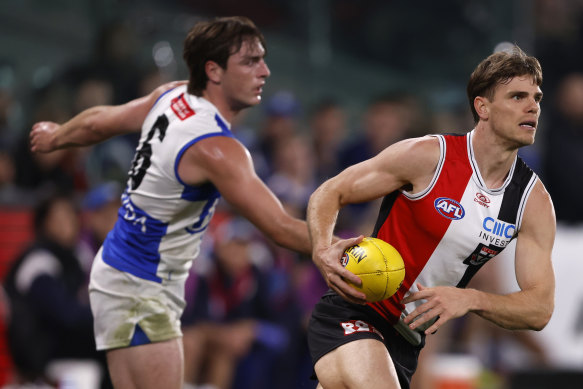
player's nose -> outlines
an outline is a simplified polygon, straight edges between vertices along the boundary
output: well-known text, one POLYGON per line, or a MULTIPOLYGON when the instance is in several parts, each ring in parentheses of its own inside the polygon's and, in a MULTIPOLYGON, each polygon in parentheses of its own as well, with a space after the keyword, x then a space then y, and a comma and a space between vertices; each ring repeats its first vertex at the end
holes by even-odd
POLYGON ((263 60, 261 60, 260 68, 259 73, 259 77, 264 78, 265 78, 269 77, 271 73, 269 68, 265 61, 263 60))

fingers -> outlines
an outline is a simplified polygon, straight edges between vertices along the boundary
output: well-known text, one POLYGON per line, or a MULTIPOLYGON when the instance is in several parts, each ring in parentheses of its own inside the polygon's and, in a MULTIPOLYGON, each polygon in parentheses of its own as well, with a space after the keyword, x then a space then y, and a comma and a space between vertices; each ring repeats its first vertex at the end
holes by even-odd
POLYGON ((31 131, 29 135, 30 147, 32 152, 46 152, 50 151, 49 141, 50 133, 54 130, 53 125, 55 123, 49 122, 44 121, 42 122, 38 122, 34 124, 31 131))
POLYGON ((364 293, 360 292, 353 288, 340 277, 336 277, 329 280, 330 281, 329 286, 344 299, 355 304, 363 305, 366 304, 366 296, 364 293))
POLYGON ((360 243, 364 238, 363 234, 359 236, 339 241, 339 242, 343 247, 343 251, 351 247, 360 243))
POLYGON ((437 331, 439 327, 441 327, 447 320, 440 316, 439 316, 435 323, 425 330, 425 334, 429 335, 437 331))
POLYGON ((436 312, 437 303, 431 301, 427 301, 419 306, 404 318, 404 322, 407 324, 411 323, 411 328, 414 328, 420 325, 438 315, 439 313, 436 312))

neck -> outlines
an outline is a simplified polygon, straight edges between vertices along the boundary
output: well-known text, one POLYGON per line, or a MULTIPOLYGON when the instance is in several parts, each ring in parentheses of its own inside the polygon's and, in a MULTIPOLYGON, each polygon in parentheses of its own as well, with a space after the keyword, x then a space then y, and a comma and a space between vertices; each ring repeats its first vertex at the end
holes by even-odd
POLYGON ((472 145, 476 161, 483 179, 487 187, 492 189, 501 187, 506 179, 518 152, 518 148, 511 148, 504 145, 502 141, 496 137, 494 133, 483 127, 480 122, 476 127, 472 139, 472 145))
POLYGON ((222 93, 219 93, 211 88, 207 88, 202 92, 202 97, 213 104, 224 118, 230 123, 231 123, 236 115, 240 110, 232 108, 222 93))

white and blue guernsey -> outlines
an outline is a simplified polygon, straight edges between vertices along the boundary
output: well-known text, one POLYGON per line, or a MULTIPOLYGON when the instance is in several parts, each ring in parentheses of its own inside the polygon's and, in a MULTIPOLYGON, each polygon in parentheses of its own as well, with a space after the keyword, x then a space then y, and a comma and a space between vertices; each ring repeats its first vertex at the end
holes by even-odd
POLYGON ((185 85, 171 90, 162 95, 154 105, 143 124, 140 141, 133 160, 115 227, 108 235, 104 243, 102 255, 104 262, 117 269, 144 279, 161 283, 165 280, 186 279, 193 260, 199 254, 201 239, 212 217, 220 195, 214 186, 210 183, 199 186, 190 186, 184 183, 178 174, 178 164, 184 152, 195 143, 205 138, 215 136, 232 136, 230 125, 220 114, 214 105, 203 98, 188 94, 185 85))

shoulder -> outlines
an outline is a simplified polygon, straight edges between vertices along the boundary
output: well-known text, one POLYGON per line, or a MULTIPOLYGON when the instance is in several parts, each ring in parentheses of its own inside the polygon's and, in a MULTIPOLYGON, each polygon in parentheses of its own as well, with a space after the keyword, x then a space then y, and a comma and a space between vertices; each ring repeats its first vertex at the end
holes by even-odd
POLYGON ((442 137, 438 135, 428 135, 420 137, 411 138, 400 141, 387 148, 390 152, 411 153, 411 156, 418 158, 439 156, 442 145, 442 137))
POLYGON ((544 230, 553 234, 556 229, 556 220, 554 208, 551 197, 541 180, 537 179, 526 204, 521 230, 532 231, 544 230))
POLYGON ((537 209, 538 210, 542 210, 548 213, 552 213, 553 218, 554 216, 554 208, 551 197, 549 193, 539 177, 535 183, 528 201, 526 211, 528 212, 530 207, 531 213, 538 213, 537 209))
POLYGON ((394 164, 404 171, 404 173, 416 171, 434 170, 440 159, 443 151, 442 140, 439 136, 428 135, 422 137, 414 138, 410 138, 396 143, 388 147, 379 154, 379 159, 382 164, 394 164))
POLYGON ((180 161, 179 168, 179 174, 183 181, 191 185, 196 185, 201 183, 210 181, 216 185, 221 179, 234 181, 243 177, 247 177, 249 173, 255 172, 250 153, 239 141, 234 138, 225 136, 211 136, 199 140, 188 147, 180 161))
POLYGON ((155 101, 157 100, 163 95, 169 91, 175 89, 179 87, 185 87, 182 89, 186 90, 187 81, 181 80, 183 81, 175 81, 169 82, 159 86, 153 90, 150 94, 150 98, 154 100, 155 101))
POLYGON ((191 147, 191 153, 195 153, 198 157, 197 159, 202 158, 208 162, 221 163, 219 162, 227 163, 243 159, 251 159, 250 153, 244 145, 235 138, 227 136, 212 136, 200 140, 191 147))

